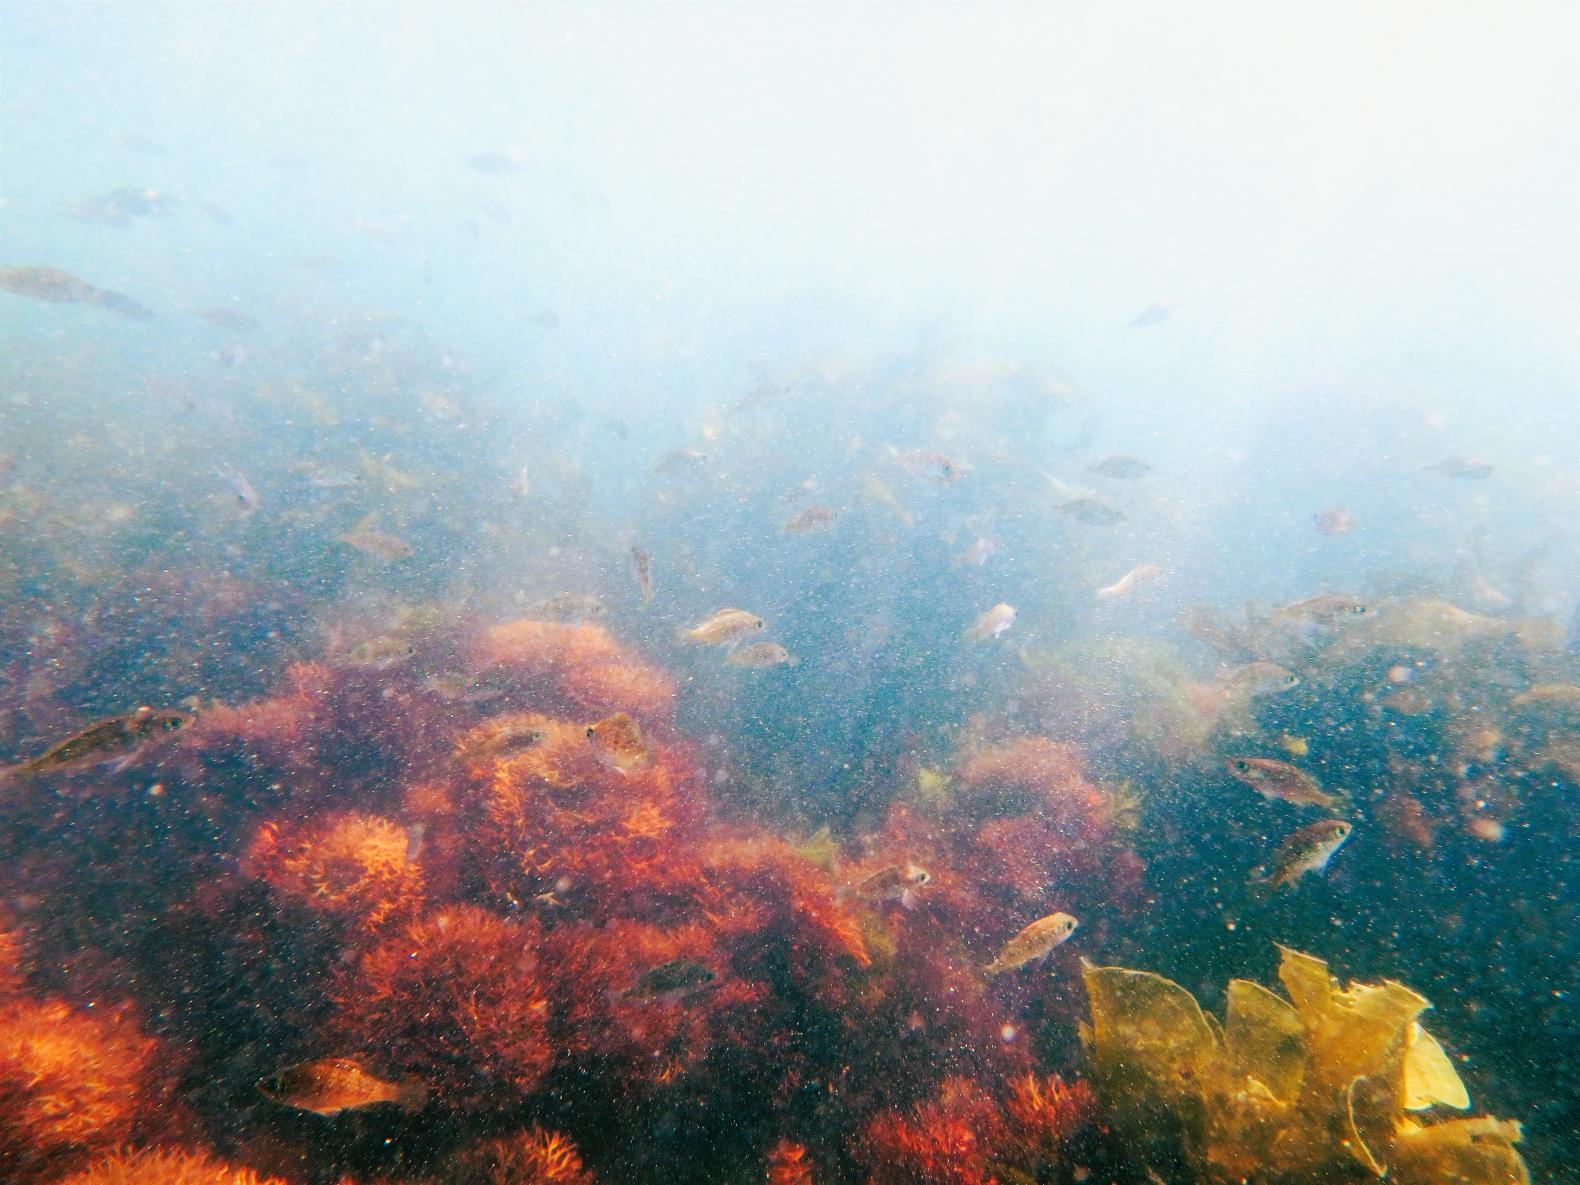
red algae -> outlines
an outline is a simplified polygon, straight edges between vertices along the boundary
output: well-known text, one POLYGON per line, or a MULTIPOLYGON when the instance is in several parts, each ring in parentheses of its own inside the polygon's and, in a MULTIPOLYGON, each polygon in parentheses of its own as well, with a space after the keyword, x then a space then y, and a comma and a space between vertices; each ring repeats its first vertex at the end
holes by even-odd
POLYGON ((119 1145, 132 1136, 151 1086, 154 1045, 125 1014, 85 1012, 60 1001, 11 1000, 0 1009, 0 1180, 19 1185, 70 1169, 93 1154, 119 1145))
POLYGON ((532 1127, 508 1136, 491 1139, 469 1149, 457 1156, 442 1178, 444 1185, 595 1185, 595 1177, 585 1167, 573 1143, 561 1134, 532 1127))
POLYGON ((767 1185, 814 1185, 815 1179, 803 1145, 787 1140, 780 1140, 770 1149, 766 1159, 767 1185))
POLYGON ((87 1168, 62 1179, 57 1185, 287 1185, 282 1178, 260 1176, 250 1169, 234 1167, 200 1152, 172 1149, 150 1149, 138 1151, 118 1151, 104 1158, 87 1168))
POLYGON ((284 827, 270 821, 259 826, 244 862, 249 873, 266 881, 281 898, 315 912, 335 916, 364 931, 375 930, 391 920, 410 919, 424 903, 422 869, 410 858, 411 841, 407 830, 386 819, 355 813, 336 813, 303 825, 284 827))
POLYGON ((335 993, 337 1011, 331 1027, 345 1036, 349 1048, 364 1050, 388 1068, 420 1077, 450 1105, 498 1107, 530 1091, 540 1082, 554 1058, 547 1034, 548 1001, 539 967, 540 928, 535 920, 510 921, 472 906, 454 906, 397 929, 362 955, 335 993))

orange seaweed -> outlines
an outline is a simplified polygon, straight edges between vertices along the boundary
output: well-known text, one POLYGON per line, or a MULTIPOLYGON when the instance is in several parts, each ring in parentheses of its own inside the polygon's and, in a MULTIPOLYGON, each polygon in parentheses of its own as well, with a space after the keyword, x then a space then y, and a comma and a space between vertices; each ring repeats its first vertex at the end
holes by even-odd
POLYGON ((149 1149, 137 1151, 118 1151, 61 1180, 57 1185, 286 1185, 282 1178, 261 1177, 251 1169, 234 1167, 200 1152, 176 1149, 149 1149))

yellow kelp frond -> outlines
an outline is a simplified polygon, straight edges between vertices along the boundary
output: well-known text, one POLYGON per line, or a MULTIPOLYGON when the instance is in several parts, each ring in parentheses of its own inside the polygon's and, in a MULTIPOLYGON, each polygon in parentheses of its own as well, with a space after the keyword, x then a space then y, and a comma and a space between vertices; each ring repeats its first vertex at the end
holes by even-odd
POLYGON ((1487 1118, 1423 1125, 1409 1115, 1436 1106, 1469 1107, 1469 1095, 1444 1050, 1416 1021, 1430 1002, 1398 982, 1338 984, 1320 959, 1284 948, 1279 974, 1290 1000, 1245 979, 1228 983, 1226 1019, 1221 1027, 1183 987, 1153 973, 1114 967, 1084 967, 1093 1023, 1086 1034, 1096 1085, 1112 1126, 1129 1138, 1193 1167, 1198 1180, 1216 1185, 1309 1185, 1313 1182, 1387 1178, 1391 1185, 1525 1185, 1526 1169, 1515 1149, 1519 1124, 1487 1118))
POLYGON ((1439 1043, 1418 1024, 1412 1023, 1407 1031, 1402 1083, 1403 1089, 1402 1108, 1408 1111, 1418 1111, 1439 1104, 1459 1110, 1469 1109, 1470 1103, 1468 1091, 1439 1043))

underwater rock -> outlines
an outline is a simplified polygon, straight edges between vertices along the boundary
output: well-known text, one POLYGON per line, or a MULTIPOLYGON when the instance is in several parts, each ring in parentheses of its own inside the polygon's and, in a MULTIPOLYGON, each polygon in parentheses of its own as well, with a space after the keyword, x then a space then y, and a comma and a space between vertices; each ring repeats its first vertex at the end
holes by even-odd
POLYGON ((1143 1147, 1167 1149, 1173 1143, 1202 1181, 1283 1183, 1341 1180, 1359 1173, 1412 1185, 1522 1183, 1530 1179, 1517 1151, 1519 1124, 1487 1118, 1422 1123, 1413 1116, 1436 1106, 1469 1107, 1469 1096, 1439 1045, 1420 1029, 1416 1019, 1430 1003, 1400 983, 1337 985, 1323 961, 1283 947, 1280 975, 1288 1000, 1246 980, 1230 981, 1224 1022, 1205 1014, 1185 988, 1151 972, 1085 965, 1092 1020, 1086 1035, 1097 1089, 1110 1120, 1143 1147))

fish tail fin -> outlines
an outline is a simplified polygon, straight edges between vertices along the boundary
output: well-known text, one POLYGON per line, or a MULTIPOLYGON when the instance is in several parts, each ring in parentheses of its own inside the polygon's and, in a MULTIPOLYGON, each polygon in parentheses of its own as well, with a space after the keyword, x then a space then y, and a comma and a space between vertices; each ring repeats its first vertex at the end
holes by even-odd
POLYGON ((395 1102, 401 1108, 413 1112, 422 1110, 428 1103, 430 1096, 430 1089, 426 1083, 416 1080, 406 1080, 398 1085, 395 1102))
POLYGON ((899 900, 902 907, 908 910, 914 910, 918 903, 918 898, 916 893, 912 890, 908 888, 901 893, 899 900))

